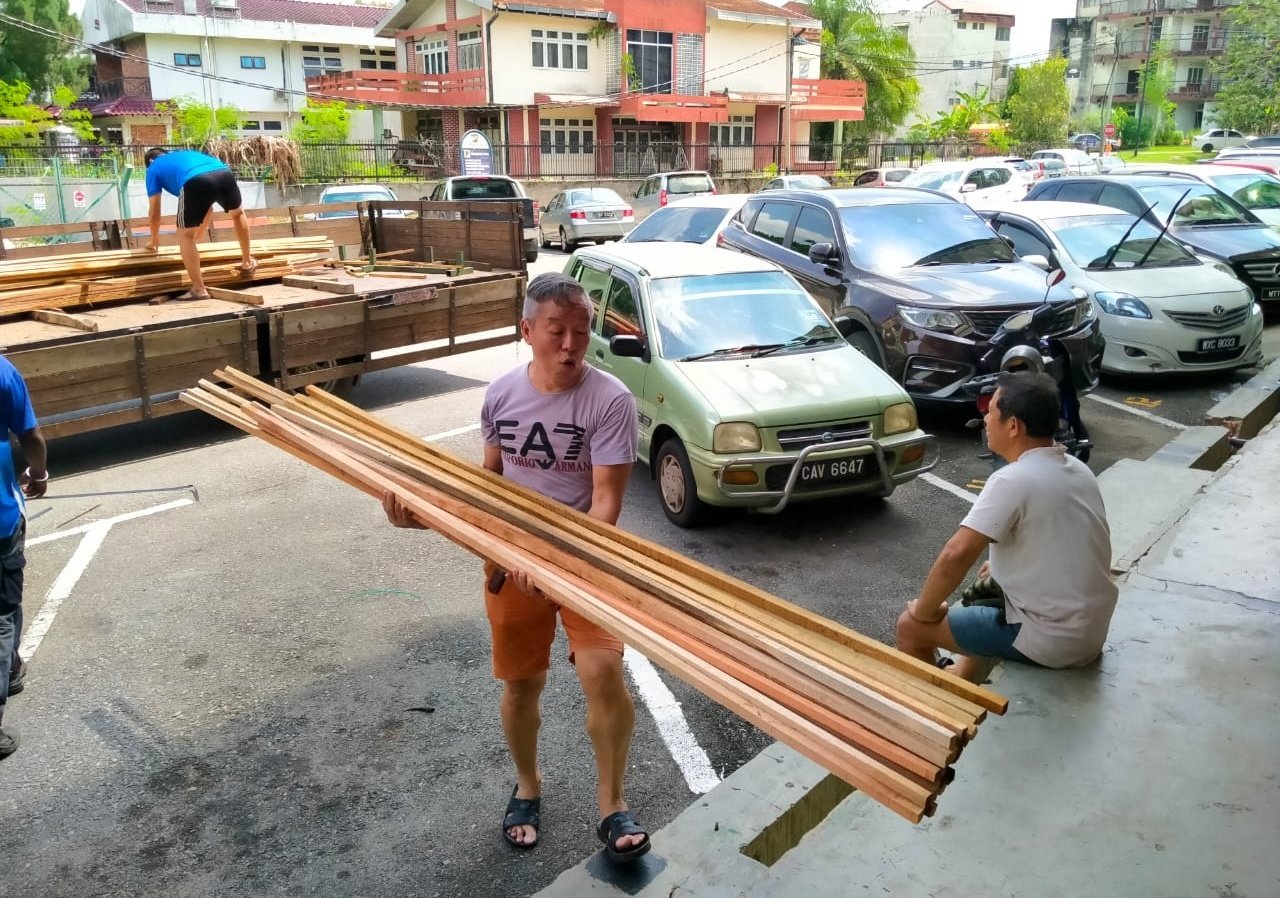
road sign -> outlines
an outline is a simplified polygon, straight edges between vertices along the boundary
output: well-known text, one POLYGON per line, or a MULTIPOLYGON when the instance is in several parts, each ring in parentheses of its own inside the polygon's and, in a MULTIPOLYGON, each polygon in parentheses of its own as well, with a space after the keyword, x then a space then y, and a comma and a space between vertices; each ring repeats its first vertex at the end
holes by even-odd
POLYGON ((1109 123, 1104 126, 1104 136, 1108 138, 1113 138, 1116 134, 1116 125, 1109 123))
POLYGON ((87 205, 87 196, 84 190, 80 189, 76 189, 72 195, 74 208, 85 208, 87 205))

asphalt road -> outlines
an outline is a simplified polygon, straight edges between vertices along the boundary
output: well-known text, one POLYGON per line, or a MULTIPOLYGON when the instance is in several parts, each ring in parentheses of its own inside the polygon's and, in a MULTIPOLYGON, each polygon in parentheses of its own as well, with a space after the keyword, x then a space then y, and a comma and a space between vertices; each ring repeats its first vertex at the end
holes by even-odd
MULTIPOLYGON (((21 750, 0 765, 0 890, 9 896, 517 896, 530 894, 595 851, 592 755, 582 730, 582 700, 559 644, 545 702, 543 740, 545 790, 543 844, 533 852, 514 853, 499 840, 498 823, 512 781, 497 717, 475 559, 433 534, 393 530, 372 500, 215 421, 193 414, 54 443, 50 496, 33 504, 26 601, 28 641, 38 636, 25 693, 12 699, 4 723, 23 737, 21 750)), ((708 528, 683 532, 666 523, 646 469, 635 472, 620 525, 883 640, 889 640, 897 613, 969 506, 966 497, 990 469, 977 455, 977 436, 955 420, 925 420, 944 442, 944 461, 934 473, 952 489, 919 480, 900 488, 887 502, 849 501, 795 507, 776 517, 726 513, 708 528)), ((659 828, 695 799, 700 757, 716 776, 733 772, 770 739, 663 673, 680 713, 652 686, 643 686, 629 778, 631 801, 645 823, 659 828), (683 719, 697 749, 668 747, 654 716, 683 719)), ((352 400, 464 457, 479 460, 478 411, 487 380, 529 356, 514 345, 369 376, 352 400)), ((1190 425, 1239 379, 1238 375, 1202 381, 1106 383, 1085 409, 1098 449, 1090 465, 1099 472, 1119 458, 1149 456, 1176 431, 1150 415, 1190 425)), ((1269 359, 1280 349, 1280 315, 1268 328, 1269 359)), ((534 271, 560 268, 564 255, 545 251, 534 271)))

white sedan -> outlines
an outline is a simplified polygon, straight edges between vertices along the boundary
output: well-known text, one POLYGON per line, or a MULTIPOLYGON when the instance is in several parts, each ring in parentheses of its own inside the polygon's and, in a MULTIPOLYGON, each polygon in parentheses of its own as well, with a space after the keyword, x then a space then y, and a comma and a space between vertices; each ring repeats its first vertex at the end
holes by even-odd
POLYGON ((974 160, 965 162, 941 162, 924 165, 900 181, 897 186, 929 189, 949 194, 968 203, 972 208, 986 208, 993 205, 1020 200, 1024 197, 1031 183, 1014 165, 1001 161, 974 160))
POLYGON ((1064 269, 1069 284, 1085 291, 1095 300, 1106 345, 1102 365, 1103 372, 1124 374, 1226 370, 1259 364, 1262 354, 1263 312, 1245 285, 1217 267, 1202 262, 1154 226, 1122 210, 1090 204, 1046 201, 1012 204, 981 213, 1024 259, 1064 269))

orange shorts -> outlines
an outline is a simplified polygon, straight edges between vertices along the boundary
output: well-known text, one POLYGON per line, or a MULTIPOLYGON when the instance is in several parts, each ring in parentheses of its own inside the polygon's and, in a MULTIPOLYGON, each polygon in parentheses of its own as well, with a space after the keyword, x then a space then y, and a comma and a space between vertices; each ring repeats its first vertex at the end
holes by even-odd
POLYGON ((569 644, 569 657, 571 664, 578 649, 607 649, 622 653, 623 645, 621 640, 570 609, 559 606, 540 595, 536 596, 520 591, 509 576, 497 594, 491 593, 488 587, 489 581, 498 566, 487 562, 484 568, 484 589, 486 610, 492 636, 494 677, 500 680, 515 680, 524 679, 549 669, 552 643, 555 635, 557 613, 563 623, 569 644))

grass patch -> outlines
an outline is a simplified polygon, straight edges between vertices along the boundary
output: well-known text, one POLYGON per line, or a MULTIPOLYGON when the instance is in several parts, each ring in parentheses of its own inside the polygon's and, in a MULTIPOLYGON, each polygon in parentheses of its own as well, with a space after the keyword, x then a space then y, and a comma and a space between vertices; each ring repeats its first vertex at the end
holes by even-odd
POLYGON ((1131 150, 1121 149, 1117 154, 1127 163, 1155 163, 1194 164, 1203 159, 1212 158, 1213 154, 1205 154, 1194 148, 1188 147, 1154 147, 1139 149, 1135 156, 1131 150))

